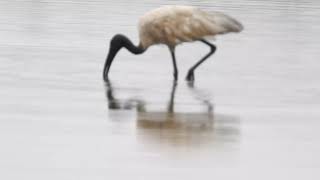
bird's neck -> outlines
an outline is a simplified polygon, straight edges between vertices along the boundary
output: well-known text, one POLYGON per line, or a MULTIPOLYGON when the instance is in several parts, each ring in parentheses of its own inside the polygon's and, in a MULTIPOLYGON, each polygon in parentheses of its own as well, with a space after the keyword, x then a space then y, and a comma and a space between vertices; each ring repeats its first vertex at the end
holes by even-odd
POLYGON ((147 49, 144 49, 141 45, 140 43, 138 46, 135 46, 128 38, 128 40, 124 46, 124 47, 132 53, 135 54, 141 54, 147 49))
POLYGON ((123 35, 119 34, 113 37, 112 41, 116 41, 115 44, 119 44, 122 47, 124 47, 129 51, 134 54, 140 54, 144 52, 145 50, 146 49, 142 47, 141 43, 137 46, 133 44, 133 43, 130 39, 123 35))
POLYGON ((147 50, 140 45, 136 46, 125 36, 120 34, 116 34, 112 39, 110 43, 109 52, 109 53, 106 60, 104 69, 103 73, 103 77, 105 81, 108 81, 108 73, 111 66, 113 60, 116 55, 121 48, 124 47, 129 51, 134 54, 141 54, 147 50))

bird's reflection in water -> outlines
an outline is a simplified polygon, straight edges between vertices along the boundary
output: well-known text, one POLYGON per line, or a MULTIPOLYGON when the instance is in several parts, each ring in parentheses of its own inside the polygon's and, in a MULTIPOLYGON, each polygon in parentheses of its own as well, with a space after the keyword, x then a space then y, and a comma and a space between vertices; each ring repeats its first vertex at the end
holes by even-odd
POLYGON ((214 106, 208 97, 201 93, 201 91, 195 88, 193 84, 188 83, 188 88, 195 99, 201 103, 201 105, 187 104, 186 108, 181 111, 177 111, 176 108, 175 98, 176 94, 177 84, 173 83, 168 102, 165 110, 148 110, 147 105, 149 104, 140 98, 133 98, 123 99, 115 97, 115 91, 109 81, 106 85, 106 94, 108 101, 109 110, 127 110, 129 109, 136 110, 136 124, 138 137, 147 143, 165 144, 182 145, 199 144, 210 143, 210 144, 235 142, 238 138, 239 132, 238 128, 239 120, 235 117, 227 115, 223 115, 214 113, 214 106), (195 106, 202 106, 204 110, 195 112, 194 109, 199 109, 195 106))

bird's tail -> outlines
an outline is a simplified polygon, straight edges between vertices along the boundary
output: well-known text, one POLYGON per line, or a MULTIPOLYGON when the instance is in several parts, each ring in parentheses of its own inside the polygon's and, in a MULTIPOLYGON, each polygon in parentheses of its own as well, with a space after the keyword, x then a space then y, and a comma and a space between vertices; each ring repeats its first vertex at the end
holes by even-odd
POLYGON ((233 18, 225 14, 218 12, 210 12, 211 21, 216 25, 218 25, 215 27, 219 27, 219 33, 222 34, 230 32, 240 32, 243 30, 243 26, 240 22, 233 18))

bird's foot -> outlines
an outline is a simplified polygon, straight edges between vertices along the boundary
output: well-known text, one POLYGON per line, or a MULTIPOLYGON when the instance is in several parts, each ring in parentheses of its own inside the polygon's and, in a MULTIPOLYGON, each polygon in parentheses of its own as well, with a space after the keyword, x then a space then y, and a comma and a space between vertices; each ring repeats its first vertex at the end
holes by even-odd
POLYGON ((194 81, 187 81, 187 86, 190 88, 194 88, 194 81))
POLYGON ((189 71, 186 77, 186 80, 189 81, 194 81, 194 72, 193 71, 189 71))

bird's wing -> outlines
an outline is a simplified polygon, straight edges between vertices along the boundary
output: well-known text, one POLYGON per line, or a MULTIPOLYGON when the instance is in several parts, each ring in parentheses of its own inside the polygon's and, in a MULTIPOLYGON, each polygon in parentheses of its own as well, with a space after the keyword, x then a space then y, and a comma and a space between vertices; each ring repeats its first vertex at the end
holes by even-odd
POLYGON ((206 14, 196 8, 192 7, 182 6, 167 6, 165 7, 159 8, 148 13, 141 17, 139 23, 139 27, 140 39, 142 43, 146 46, 161 43, 174 46, 179 43, 189 41, 193 41, 201 38, 215 33, 211 30, 215 27, 209 27, 212 23, 208 19, 206 14))
POLYGON ((177 12, 175 24, 171 27, 175 37, 180 41, 184 42, 187 41, 192 41, 200 39, 206 36, 214 35, 216 31, 216 28, 210 20, 205 12, 202 11, 195 8, 191 10, 193 11, 187 12, 177 12))
POLYGON ((200 39, 206 36, 213 36, 218 34, 222 34, 230 32, 239 32, 244 28, 241 24, 233 18, 225 14, 218 12, 206 12, 196 8, 194 8, 191 13, 177 13, 175 23, 173 26, 167 26, 172 28, 172 32, 175 32, 174 36, 181 41, 192 41, 200 39))
POLYGON ((222 34, 232 32, 239 32, 243 30, 243 25, 238 21, 232 17, 223 13, 211 11, 211 12, 206 13, 209 19, 214 25, 216 28, 216 32, 217 30, 218 34, 222 34))
POLYGON ((221 34, 229 32, 238 32, 242 30, 242 25, 234 19, 222 13, 214 12, 207 12, 194 7, 186 6, 170 6, 157 9, 148 13, 140 19, 139 27, 140 39, 142 43, 146 47, 150 45, 155 44, 161 43, 166 44, 170 46, 174 46, 182 42, 186 42, 191 41, 198 40, 206 36, 213 36, 217 34, 221 34))

